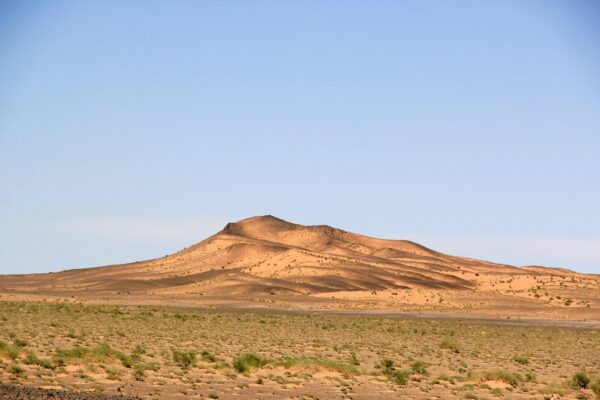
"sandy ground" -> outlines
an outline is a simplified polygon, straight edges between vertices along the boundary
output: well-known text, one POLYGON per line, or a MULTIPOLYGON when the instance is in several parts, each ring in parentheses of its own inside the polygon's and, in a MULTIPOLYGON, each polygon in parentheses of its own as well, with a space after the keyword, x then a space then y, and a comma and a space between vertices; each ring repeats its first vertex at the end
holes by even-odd
POLYGON ((70 301, 48 302, 0 302, 0 382, 15 386, 36 387, 74 392, 138 396, 145 399, 357 399, 549 399, 593 399, 592 385, 600 384, 600 328, 565 319, 559 327, 547 321, 460 319, 452 317, 386 315, 319 312, 213 308, 209 309, 145 306, 90 305, 70 301), (583 387, 573 386, 575 374, 582 374, 590 381, 583 387))

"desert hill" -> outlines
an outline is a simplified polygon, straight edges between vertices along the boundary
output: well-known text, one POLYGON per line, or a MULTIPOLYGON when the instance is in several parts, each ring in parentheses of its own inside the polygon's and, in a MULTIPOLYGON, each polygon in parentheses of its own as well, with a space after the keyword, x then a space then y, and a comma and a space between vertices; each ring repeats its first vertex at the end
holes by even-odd
POLYGON ((474 302, 484 307, 500 304, 504 301, 514 304, 551 309, 564 306, 565 298, 571 305, 590 309, 597 299, 600 280, 598 276, 580 274, 567 270, 534 266, 522 268, 467 258, 447 255, 409 241, 376 239, 324 225, 310 226, 294 224, 272 216, 259 216, 228 224, 218 233, 192 246, 165 257, 133 263, 44 274, 0 276, 0 293, 5 295, 68 296, 91 299, 166 299, 204 303, 216 299, 254 303, 275 302, 331 303, 344 306, 395 309, 413 305, 434 309, 463 307, 474 302))

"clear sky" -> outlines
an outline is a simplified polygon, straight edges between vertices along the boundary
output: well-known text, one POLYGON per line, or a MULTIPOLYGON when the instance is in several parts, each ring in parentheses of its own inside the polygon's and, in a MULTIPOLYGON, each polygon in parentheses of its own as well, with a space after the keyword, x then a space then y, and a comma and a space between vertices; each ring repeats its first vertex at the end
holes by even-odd
POLYGON ((194 243, 222 228, 226 222, 266 213, 303 224, 326 224, 379 237, 411 239, 443 252, 520 265, 540 264, 600 273, 600 2, 594 0, 464 1, 0 1, 0 273, 38 272, 138 260, 160 256, 194 243))

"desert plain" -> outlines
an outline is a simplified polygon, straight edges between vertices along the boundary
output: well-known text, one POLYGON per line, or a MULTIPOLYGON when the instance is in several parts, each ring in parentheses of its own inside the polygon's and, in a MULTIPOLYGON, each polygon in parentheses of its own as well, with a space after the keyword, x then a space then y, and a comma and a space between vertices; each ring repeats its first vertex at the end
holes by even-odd
POLYGON ((541 266, 513 266, 443 254, 410 241, 377 239, 326 226, 303 226, 265 215, 231 223, 210 238, 168 256, 134 263, 43 274, 0 276, 0 398, 55 398, 113 396, 166 399, 202 398, 243 399, 591 399, 600 396, 600 276, 541 266))

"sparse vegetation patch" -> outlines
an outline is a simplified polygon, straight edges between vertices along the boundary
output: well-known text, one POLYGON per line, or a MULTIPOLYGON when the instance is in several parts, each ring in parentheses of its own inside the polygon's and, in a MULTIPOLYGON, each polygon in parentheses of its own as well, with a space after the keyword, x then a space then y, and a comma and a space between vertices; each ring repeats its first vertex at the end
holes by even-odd
POLYGON ((199 397, 237 398, 244 400, 287 397, 301 399, 362 399, 380 393, 390 394, 389 398, 510 399, 591 399, 600 395, 600 376, 593 350, 600 345, 599 330, 468 322, 317 314, 282 314, 270 312, 224 310, 220 309, 182 310, 159 307, 119 307, 60 302, 0 302, 0 315, 5 317, 0 330, 0 381, 19 385, 56 387, 73 391, 136 395, 144 399, 177 400, 199 397))

